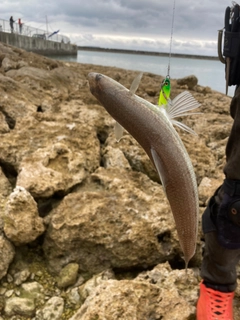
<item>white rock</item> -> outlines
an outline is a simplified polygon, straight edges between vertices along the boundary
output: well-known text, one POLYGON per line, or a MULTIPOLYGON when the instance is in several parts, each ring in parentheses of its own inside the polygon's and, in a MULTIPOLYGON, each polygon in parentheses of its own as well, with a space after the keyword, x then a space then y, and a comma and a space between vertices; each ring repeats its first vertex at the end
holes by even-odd
POLYGON ((13 315, 19 315, 27 317, 30 317, 34 315, 35 311, 35 307, 34 300, 29 298, 12 297, 12 298, 6 300, 6 303, 4 311, 5 311, 6 315, 10 316, 13 315))
POLYGON ((59 297, 53 297, 51 298, 50 298, 42 309, 37 311, 36 316, 36 320, 60 320, 64 309, 64 302, 63 298, 59 297))

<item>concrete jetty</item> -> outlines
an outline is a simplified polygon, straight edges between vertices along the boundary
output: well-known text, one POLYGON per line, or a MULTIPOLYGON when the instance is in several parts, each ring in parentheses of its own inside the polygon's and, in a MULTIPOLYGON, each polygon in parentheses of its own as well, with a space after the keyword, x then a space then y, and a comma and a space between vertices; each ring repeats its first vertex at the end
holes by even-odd
POLYGON ((43 55, 77 55, 77 46, 70 43, 58 42, 43 39, 35 37, 32 37, 14 33, 0 32, 0 41, 9 45, 29 51, 43 55))
POLYGON ((77 55, 77 45, 71 44, 69 37, 66 36, 59 33, 59 30, 54 32, 49 32, 46 30, 41 29, 26 25, 26 24, 21 22, 21 19, 18 19, 18 23, 14 21, 13 22, 2 19, 0 19, 0 42, 22 49, 43 55, 77 55))

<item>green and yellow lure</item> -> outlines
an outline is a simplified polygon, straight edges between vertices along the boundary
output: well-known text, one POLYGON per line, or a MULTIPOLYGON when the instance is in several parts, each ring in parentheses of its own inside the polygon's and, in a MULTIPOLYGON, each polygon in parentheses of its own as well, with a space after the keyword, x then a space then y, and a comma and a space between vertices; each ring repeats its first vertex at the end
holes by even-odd
POLYGON ((159 97, 158 104, 159 106, 163 105, 167 105, 168 103, 169 97, 170 99, 171 86, 170 79, 168 75, 163 81, 161 85, 161 87, 159 97))

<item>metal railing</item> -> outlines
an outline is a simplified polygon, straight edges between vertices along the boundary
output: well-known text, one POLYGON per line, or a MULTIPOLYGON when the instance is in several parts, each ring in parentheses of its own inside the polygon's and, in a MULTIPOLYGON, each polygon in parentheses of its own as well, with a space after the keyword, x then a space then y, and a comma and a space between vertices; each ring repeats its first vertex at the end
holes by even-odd
POLYGON ((10 23, 10 21, 2 19, 0 19, 0 32, 14 33, 30 37, 34 37, 39 38, 46 40, 53 41, 57 42, 70 43, 70 39, 66 36, 62 35, 58 33, 51 32, 47 32, 46 30, 41 29, 28 26, 26 24, 22 23, 22 25, 20 25, 16 22, 13 23, 13 28, 11 28, 10 23))

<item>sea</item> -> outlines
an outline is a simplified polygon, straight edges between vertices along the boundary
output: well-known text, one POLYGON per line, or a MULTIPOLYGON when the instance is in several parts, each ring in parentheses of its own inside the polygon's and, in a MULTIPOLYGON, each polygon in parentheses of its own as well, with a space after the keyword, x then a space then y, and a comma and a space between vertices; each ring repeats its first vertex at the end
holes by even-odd
MULTIPOLYGON (((62 60, 76 62, 86 64, 93 64, 93 71, 97 72, 97 69, 94 69, 94 65, 117 67, 125 69, 147 72, 163 76, 167 76, 169 61, 169 57, 163 56, 157 56, 144 54, 107 52, 99 51, 92 51, 78 50, 77 56, 55 56, 51 58, 62 60)), ((215 90, 225 94, 226 87, 225 76, 225 65, 218 60, 206 59, 201 59, 177 57, 172 56, 170 60, 170 78, 175 79, 182 78, 189 75, 195 75, 198 79, 198 84, 202 86, 207 86, 215 90)), ((228 88, 228 95, 233 96, 235 88, 236 87, 232 86, 228 88)))

